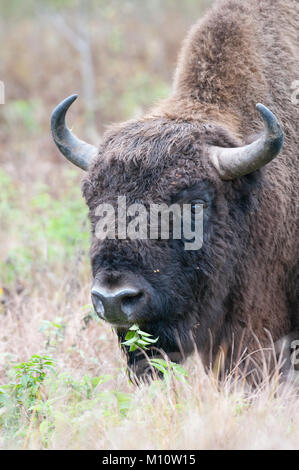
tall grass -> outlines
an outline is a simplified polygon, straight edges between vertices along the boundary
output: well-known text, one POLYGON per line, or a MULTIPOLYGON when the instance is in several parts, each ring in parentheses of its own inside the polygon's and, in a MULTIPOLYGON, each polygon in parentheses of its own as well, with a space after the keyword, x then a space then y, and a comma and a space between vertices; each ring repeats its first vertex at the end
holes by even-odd
POLYGON ((1 318, 1 340, 2 385, 0 396, 0 448, 37 449, 260 449, 297 449, 299 440, 299 411, 298 388, 294 385, 279 382, 276 375, 267 375, 258 388, 247 389, 245 381, 237 380, 235 372, 229 375, 220 383, 212 372, 208 375, 203 369, 199 358, 195 355, 183 365, 188 377, 169 374, 166 380, 153 382, 149 385, 142 384, 138 387, 128 381, 123 360, 116 344, 116 339, 108 326, 95 320, 82 305, 82 294, 76 293, 73 308, 67 314, 65 305, 60 309, 54 300, 38 296, 26 304, 16 313, 9 312, 1 318), (30 357, 38 351, 38 358, 30 357))

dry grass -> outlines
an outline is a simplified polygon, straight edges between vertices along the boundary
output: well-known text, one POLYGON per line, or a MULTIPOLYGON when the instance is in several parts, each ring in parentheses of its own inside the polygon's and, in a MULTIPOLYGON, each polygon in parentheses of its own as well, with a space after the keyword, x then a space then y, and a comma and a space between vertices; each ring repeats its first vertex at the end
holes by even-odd
POLYGON ((38 289, 29 296, 22 293, 11 298, 5 314, 0 315, 0 332, 1 383, 9 381, 7 370, 15 363, 26 360, 33 354, 43 351, 57 360, 55 374, 49 374, 41 389, 42 410, 34 414, 23 409, 18 419, 14 417, 14 410, 2 409, 3 426, 0 430, 0 448, 53 449, 295 449, 299 447, 299 407, 298 390, 290 384, 279 384, 277 377, 265 377, 265 383, 257 389, 248 391, 241 382, 236 382, 233 373, 220 385, 212 374, 206 375, 197 356, 190 357, 185 365, 189 378, 184 381, 171 379, 137 387, 129 383, 125 371, 125 364, 118 347, 115 335, 107 325, 91 319, 86 323, 86 310, 84 306, 89 296, 89 282, 86 269, 80 271, 78 267, 62 281, 58 278, 54 280, 41 279, 38 289), (47 345, 47 335, 39 330, 45 319, 54 321, 57 317, 65 328, 62 337, 57 337, 53 328, 47 345), (107 377, 107 382, 98 385, 89 396, 83 384, 86 374, 92 377, 107 377), (77 289, 72 286, 75 276, 78 283, 77 289))

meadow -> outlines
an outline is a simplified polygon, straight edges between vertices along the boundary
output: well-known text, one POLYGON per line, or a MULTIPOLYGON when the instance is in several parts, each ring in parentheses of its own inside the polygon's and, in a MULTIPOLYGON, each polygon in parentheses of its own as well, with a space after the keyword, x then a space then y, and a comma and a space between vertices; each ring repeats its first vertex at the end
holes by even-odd
POLYGON ((280 383, 278 374, 265 371, 263 384, 249 391, 243 382, 237 381, 234 371, 219 384, 216 371, 205 372, 197 355, 192 356, 179 368, 161 368, 165 380, 137 386, 128 380, 125 360, 118 346, 115 333, 94 314, 90 299, 91 275, 88 256, 89 242, 89 225, 80 187, 82 174, 61 158, 51 140, 49 122, 51 111, 60 100, 76 91, 81 96, 70 112, 69 121, 76 134, 96 144, 107 124, 139 115, 169 92, 176 59, 180 44, 188 28, 211 2, 198 0, 104 1, 81 2, 76 0, 27 2, 13 0, 0 6, 0 26, 1 51, 0 78, 5 84, 5 102, 0 107, 0 449, 299 449, 299 410, 298 387, 294 384, 280 383))

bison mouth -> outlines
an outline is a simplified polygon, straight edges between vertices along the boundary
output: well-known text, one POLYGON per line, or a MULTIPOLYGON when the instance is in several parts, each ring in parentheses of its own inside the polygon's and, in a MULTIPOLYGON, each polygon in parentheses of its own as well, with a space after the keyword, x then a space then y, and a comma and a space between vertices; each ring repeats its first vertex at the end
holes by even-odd
POLYGON ((149 362, 149 358, 166 357, 173 362, 180 362, 195 349, 192 335, 194 319, 191 314, 192 310, 191 304, 194 294, 186 295, 185 289, 181 291, 175 287, 174 282, 163 284, 161 278, 155 282, 151 279, 151 283, 141 275, 130 272, 101 271, 96 274, 92 288, 91 295, 94 308, 98 316, 109 324, 117 333, 121 346, 127 357, 130 373, 139 377, 146 375, 152 375, 152 368, 149 362), (143 331, 151 335, 151 338, 158 338, 157 343, 147 345, 147 349, 143 352, 141 347, 134 351, 130 351, 126 346, 122 345, 128 331, 133 325, 137 325, 143 331))
MULTIPOLYGON (((175 363, 180 363, 195 350, 194 329, 190 317, 185 317, 172 322, 164 319, 145 323, 139 328, 150 335, 150 339, 154 339, 153 343, 149 343, 144 346, 137 343, 137 349, 132 350, 127 341, 128 337, 128 333, 138 326, 137 325, 132 328, 116 327, 119 343, 127 359, 128 371, 131 380, 137 383, 141 381, 147 382, 150 379, 164 377, 155 368, 151 362, 152 359, 163 359, 168 362, 175 363)), ((147 337, 141 339, 147 340, 147 337)))
MULTIPOLYGON (((128 330, 124 330, 119 328, 116 330, 121 348, 127 359, 127 369, 130 379, 134 382, 138 384, 141 382, 147 382, 152 379, 163 378, 164 374, 155 367, 155 363, 151 361, 157 359, 162 359, 170 365, 173 363, 181 363, 193 350, 194 343, 192 340, 186 343, 182 344, 178 336, 178 332, 173 332, 173 337, 171 334, 171 329, 165 325, 162 332, 160 328, 156 329, 155 326, 151 325, 151 337, 158 340, 153 345, 147 344, 145 350, 143 347, 139 347, 133 351, 131 351, 125 340, 127 336, 128 330), (156 337, 156 333, 160 333, 160 336, 156 337)), ((149 331, 148 327, 143 328, 149 331)))

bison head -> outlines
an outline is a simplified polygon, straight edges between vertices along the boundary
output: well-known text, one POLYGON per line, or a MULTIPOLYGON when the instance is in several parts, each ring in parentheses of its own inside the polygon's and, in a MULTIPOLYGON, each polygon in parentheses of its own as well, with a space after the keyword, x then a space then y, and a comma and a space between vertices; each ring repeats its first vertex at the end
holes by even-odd
MULTIPOLYGON (((209 356, 211 342, 217 346, 225 333, 224 321, 231 297, 239 294, 234 291, 241 257, 245 257, 248 240, 248 214, 256 203, 255 192, 262 178, 261 172, 257 171, 280 152, 283 142, 283 134, 275 116, 262 105, 257 105, 265 123, 265 129, 261 136, 251 144, 244 146, 224 128, 215 124, 173 120, 160 116, 152 116, 112 127, 106 134, 98 149, 77 139, 65 125, 65 113, 76 96, 64 100, 54 111, 51 124, 54 141, 66 158, 88 172, 83 182, 83 194, 88 205, 92 231, 91 260, 94 281, 91 292, 93 304, 98 315, 116 328, 120 339, 134 322, 159 339, 157 346, 175 360, 190 353, 195 345, 203 355, 209 356), (117 228, 119 197, 126 196, 126 206, 140 204, 147 209, 152 204, 180 205, 189 204, 191 209, 191 224, 198 205, 203 206, 203 246, 196 250, 186 250, 184 238, 175 238, 171 229, 169 239, 144 237, 120 237, 117 228), (112 237, 98 237, 99 207, 107 207, 107 203, 116 209, 110 216, 116 227, 112 237)), ((137 357, 135 352, 129 358, 129 364, 136 363, 137 357)), ((126 216, 127 224, 132 217, 132 213, 126 216)))

